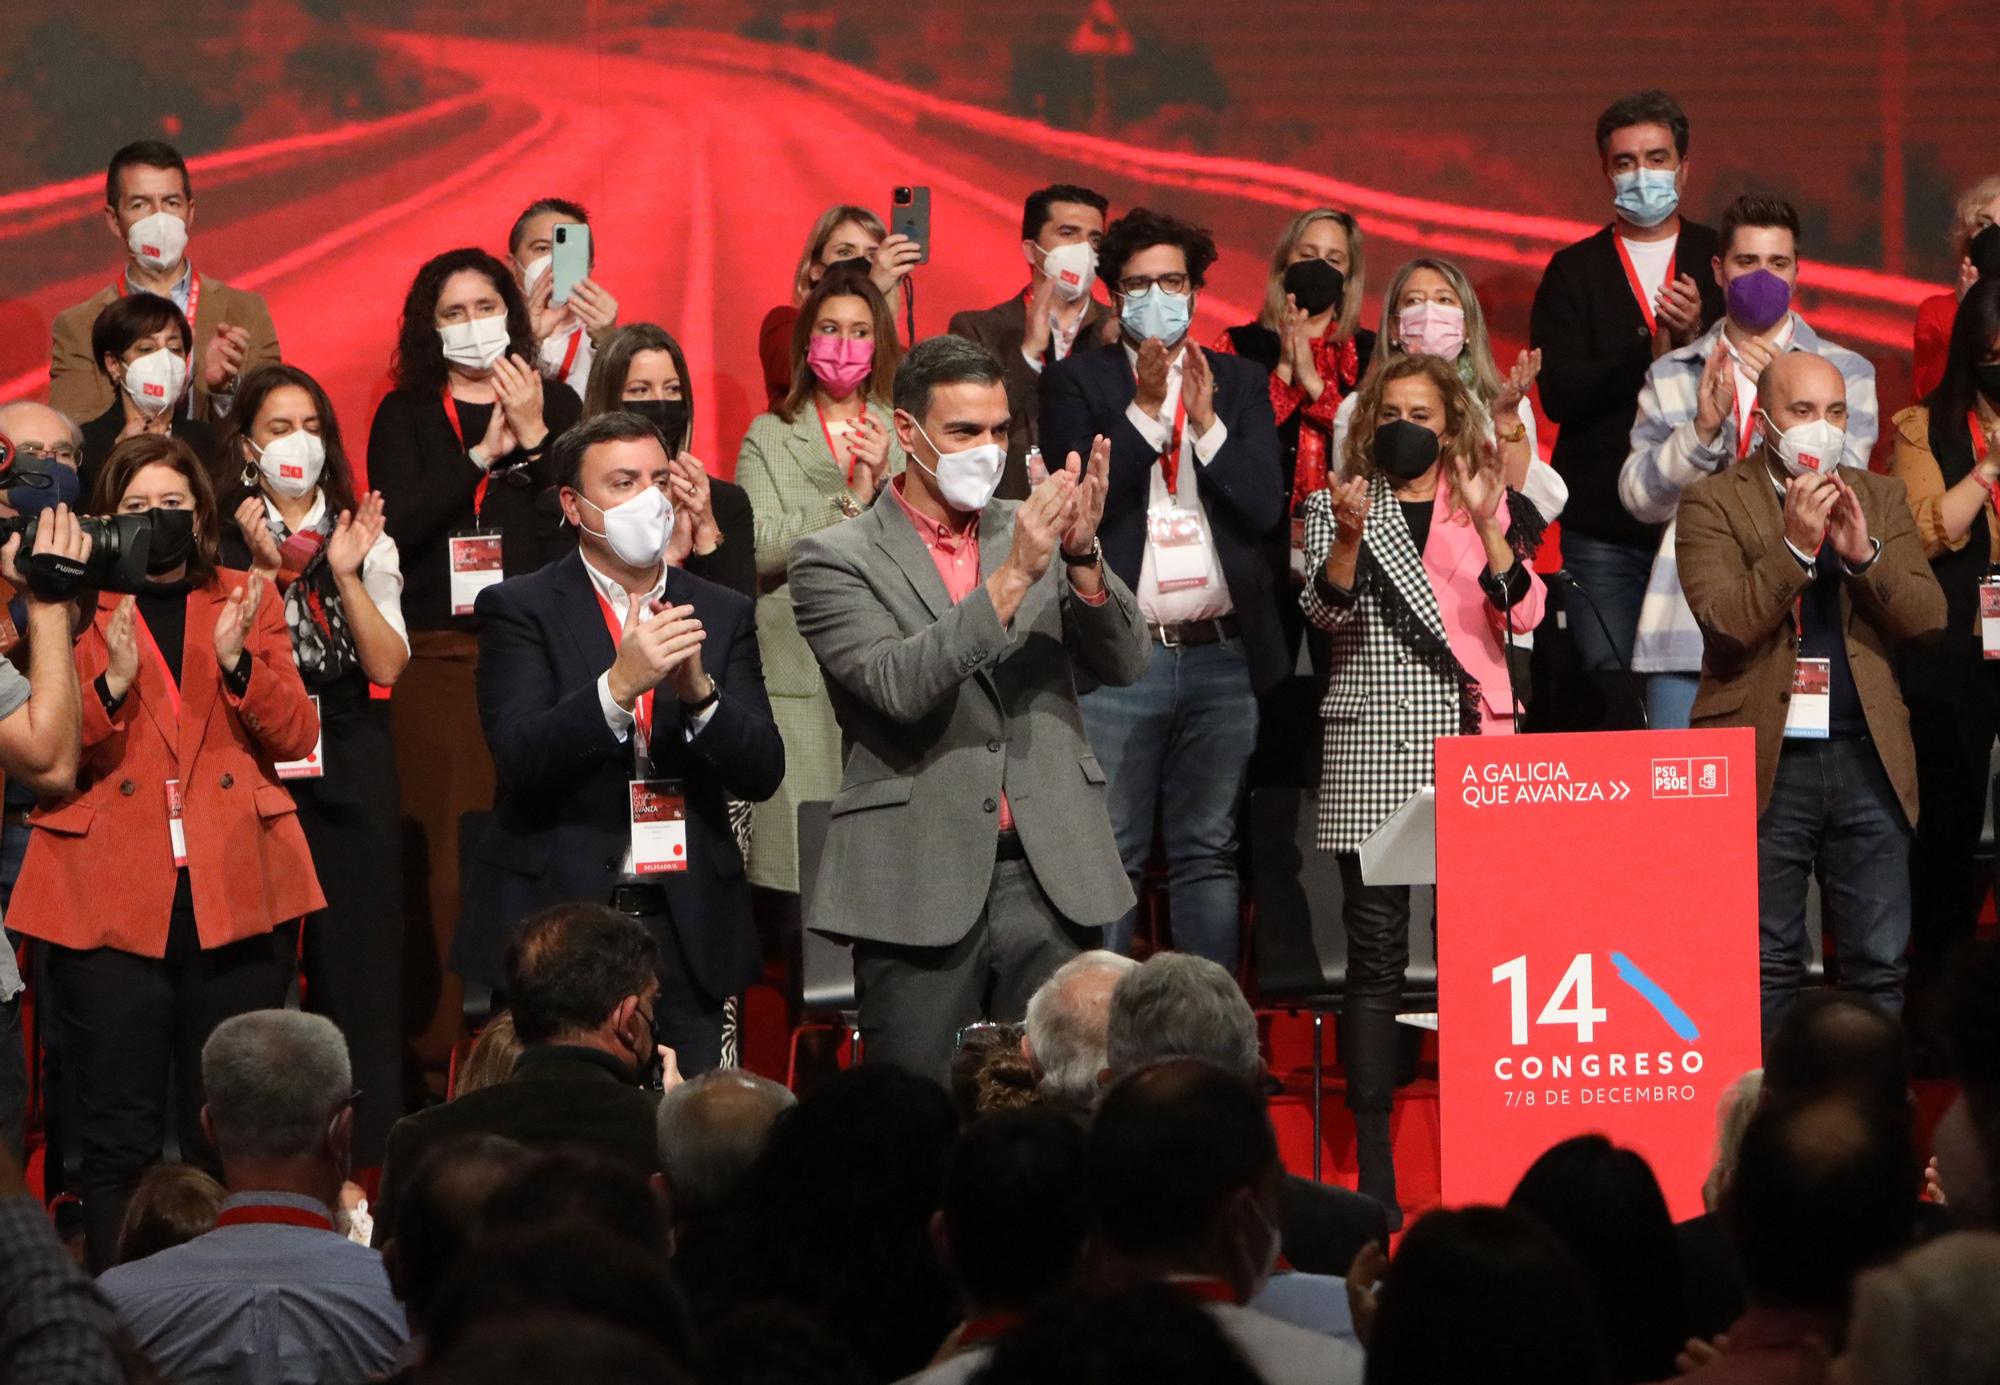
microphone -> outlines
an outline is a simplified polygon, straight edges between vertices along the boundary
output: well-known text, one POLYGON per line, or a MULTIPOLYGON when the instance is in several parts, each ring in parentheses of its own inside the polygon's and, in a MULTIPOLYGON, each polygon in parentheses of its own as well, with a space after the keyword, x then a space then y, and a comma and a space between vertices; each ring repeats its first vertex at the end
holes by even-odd
MULTIPOLYGON (((1545 583, 1581 597, 1584 603, 1589 609, 1596 625, 1616 660, 1618 647, 1599 608, 1586 588, 1565 567, 1544 575, 1545 583)), ((1641 729, 1651 730, 1643 691, 1634 683, 1634 691, 1641 729)), ((1617 664, 1617 670, 1632 679, 1629 657, 1617 664)))

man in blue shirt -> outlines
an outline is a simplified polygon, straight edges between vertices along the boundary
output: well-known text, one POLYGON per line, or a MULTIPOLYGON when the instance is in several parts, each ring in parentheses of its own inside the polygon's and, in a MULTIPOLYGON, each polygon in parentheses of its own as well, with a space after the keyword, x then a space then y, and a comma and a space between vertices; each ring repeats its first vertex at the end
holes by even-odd
POLYGON ((218 1026, 203 1049, 204 1129, 221 1157, 228 1192, 215 1229, 190 1242, 108 1271, 98 1282, 163 1376, 176 1381, 255 1382, 259 1385, 358 1382, 393 1368, 406 1335, 405 1320, 378 1253, 341 1235, 334 1209, 349 1168, 355 1097, 345 1041, 330 1020, 298 1012, 270 1010, 245 1013, 218 1026))

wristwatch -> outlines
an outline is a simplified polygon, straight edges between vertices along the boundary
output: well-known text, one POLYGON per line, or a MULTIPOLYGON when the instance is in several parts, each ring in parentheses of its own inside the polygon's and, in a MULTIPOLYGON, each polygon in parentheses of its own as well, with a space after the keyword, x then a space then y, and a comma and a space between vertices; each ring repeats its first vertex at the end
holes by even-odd
POLYGON ((1101 538, 1094 535, 1089 551, 1082 554, 1072 554, 1065 550, 1059 550, 1063 562, 1068 566, 1079 566, 1096 567, 1101 565, 1103 556, 1101 538))
POLYGON ((720 696, 720 685, 711 675, 709 689, 705 696, 694 702, 686 702, 682 704, 685 714, 689 716, 698 715, 716 703, 720 696))

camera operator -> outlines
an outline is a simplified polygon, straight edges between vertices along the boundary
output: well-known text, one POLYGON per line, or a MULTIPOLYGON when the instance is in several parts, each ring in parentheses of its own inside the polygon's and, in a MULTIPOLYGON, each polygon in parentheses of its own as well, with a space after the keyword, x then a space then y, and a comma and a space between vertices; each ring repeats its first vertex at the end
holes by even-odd
MULTIPOLYGON (((95 511, 148 518, 145 574, 136 596, 104 591, 74 651, 74 687, 83 684, 81 789, 48 796, 32 815, 33 834, 14 900, 13 923, 47 944, 56 1022, 78 1101, 81 1191, 92 1268, 108 1265, 126 1202, 142 1171, 162 1155, 172 1066, 182 1157, 216 1168, 201 1126, 201 1047, 216 1024, 238 1013, 283 1005, 296 953, 296 919, 325 906, 292 798, 279 781, 273 761, 305 758, 318 738, 318 719, 301 682, 279 600, 265 579, 216 565, 220 518, 206 472, 183 440, 150 434, 121 442, 107 460, 92 501, 95 511)), ((30 637, 37 657, 50 642, 67 655, 67 633, 50 623, 48 639, 30 637)), ((68 732, 73 754, 78 714, 71 709, 68 732)), ((48 786, 66 788, 67 771, 48 786)))
MULTIPOLYGON (((66 793, 72 787, 81 744, 78 684, 68 653, 67 603, 41 600, 28 590, 18 565, 25 535, 17 532, 0 549, 0 577, 22 596, 23 628, 8 614, 0 628, 0 655, 29 637, 26 676, 9 660, 0 657, 0 767, 10 799, 24 791, 30 795, 66 793)), ((76 428, 66 417, 43 405, 24 402, 0 407, 0 481, 9 504, 0 507, 9 517, 36 510, 33 550, 83 563, 91 545, 66 503, 43 508, 32 503, 43 494, 74 493, 74 482, 59 493, 53 474, 66 466, 73 479, 77 452, 76 428)), ((20 999, 23 988, 11 942, 0 945, 0 1143, 17 1158, 22 1157, 27 1088, 20 999)), ((6 859, 5 842, 0 840, 0 890, 10 886, 20 858, 6 859)))

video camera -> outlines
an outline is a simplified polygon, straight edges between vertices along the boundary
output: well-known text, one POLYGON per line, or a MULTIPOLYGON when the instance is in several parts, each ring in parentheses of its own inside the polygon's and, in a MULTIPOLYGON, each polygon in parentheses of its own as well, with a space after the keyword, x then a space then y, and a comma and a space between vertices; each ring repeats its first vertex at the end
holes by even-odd
MULTIPOLYGON (((151 515, 79 516, 80 527, 92 539, 89 556, 82 565, 51 555, 35 555, 31 549, 38 517, 19 514, 0 518, 0 546, 18 532, 24 539, 16 564, 37 596, 45 600, 68 600, 87 588, 133 594, 144 589, 152 528, 151 515)), ((57 484, 48 469, 22 469, 15 444, 0 432, 0 490, 45 489, 57 484)))

